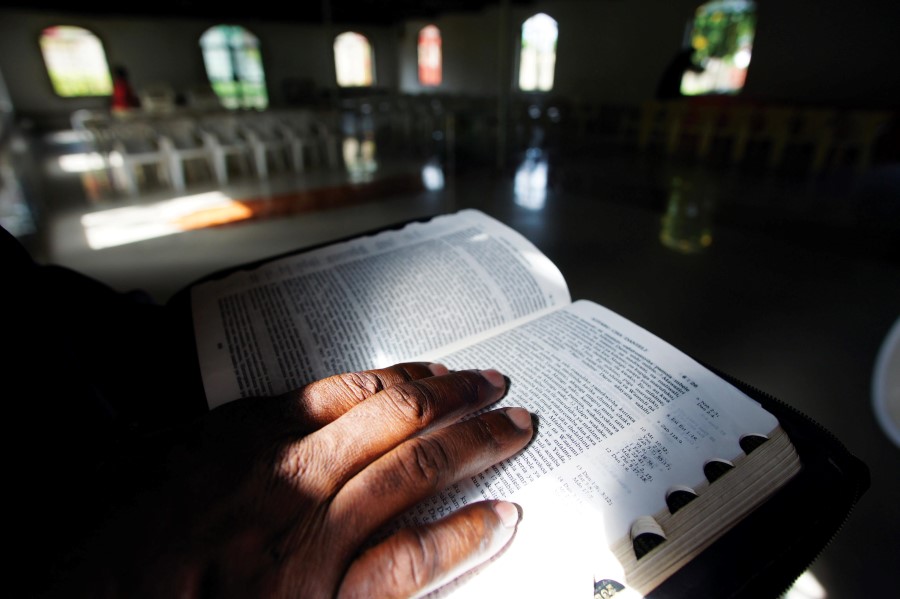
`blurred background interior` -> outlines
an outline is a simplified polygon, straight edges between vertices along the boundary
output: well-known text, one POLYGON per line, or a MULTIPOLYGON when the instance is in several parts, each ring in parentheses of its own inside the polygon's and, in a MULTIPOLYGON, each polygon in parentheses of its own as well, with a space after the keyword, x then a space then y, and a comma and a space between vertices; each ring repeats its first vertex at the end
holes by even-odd
POLYGON ((828 427, 872 468, 872 487, 839 535, 791 592, 796 597, 894 596, 896 559, 900 551, 900 434, 897 381, 899 334, 888 334, 900 315, 900 7, 890 0, 852 4, 844 0, 425 0, 220 3, 214 7, 188 1, 148 4, 86 0, 3 3, 0 17, 0 224, 19 238, 37 260, 68 265, 122 290, 143 288, 159 302, 210 271, 417 218, 475 206, 527 235, 560 266, 576 298, 590 298, 625 315, 683 349, 793 404, 828 427))

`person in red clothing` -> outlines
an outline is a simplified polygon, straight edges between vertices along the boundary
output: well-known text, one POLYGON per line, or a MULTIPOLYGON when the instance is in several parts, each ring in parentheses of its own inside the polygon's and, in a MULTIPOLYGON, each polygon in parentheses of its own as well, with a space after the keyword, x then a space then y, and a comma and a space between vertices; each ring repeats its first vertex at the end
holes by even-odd
POLYGON ((111 109, 114 113, 119 112, 125 112, 140 107, 140 101, 133 89, 129 80, 127 70, 121 66, 116 66, 113 71, 113 88, 111 109))

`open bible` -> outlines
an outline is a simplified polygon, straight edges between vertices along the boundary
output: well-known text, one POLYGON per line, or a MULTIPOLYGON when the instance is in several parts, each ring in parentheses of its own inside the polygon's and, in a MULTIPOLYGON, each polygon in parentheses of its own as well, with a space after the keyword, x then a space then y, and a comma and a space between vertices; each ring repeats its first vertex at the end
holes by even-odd
MULTIPOLYGON (((476 500, 502 498, 518 503, 524 511, 515 542, 489 566, 438 591, 463 595, 581 596, 652 593, 767 502, 803 470, 807 446, 796 447, 781 421, 797 419, 757 400, 654 335, 598 304, 572 300, 561 272, 532 243, 508 227, 478 211, 467 210, 267 262, 193 285, 190 293, 198 361, 210 408, 241 397, 276 394, 335 373, 422 359, 440 361, 452 369, 497 368, 511 379, 510 391, 500 404, 524 406, 537 417, 534 441, 518 455, 413 507, 397 524, 425 523, 476 500)), ((798 559, 812 561, 809 549, 798 559)), ((862 492, 861 482, 850 503, 862 492)))

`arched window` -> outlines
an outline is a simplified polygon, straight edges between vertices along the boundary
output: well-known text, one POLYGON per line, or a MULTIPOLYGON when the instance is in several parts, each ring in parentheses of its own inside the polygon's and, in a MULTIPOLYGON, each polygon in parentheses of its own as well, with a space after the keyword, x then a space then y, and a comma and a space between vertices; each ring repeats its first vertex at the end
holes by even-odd
POLYGON ((694 62, 703 72, 686 72, 682 82, 681 92, 686 95, 695 95, 715 93, 736 93, 743 88, 750 62, 756 21, 754 1, 750 0, 713 0, 698 7, 693 24, 691 43, 694 49, 694 62))
POLYGON ((340 87, 359 87, 370 86, 374 84, 373 61, 373 54, 371 45, 366 37, 356 32, 345 32, 335 37, 334 50, 337 82, 340 87))
POLYGON ((228 25, 216 25, 207 30, 201 37, 200 42, 208 78, 213 89, 224 107, 231 109, 244 108, 265 109, 268 105, 268 98, 258 38, 240 26, 228 25))
POLYGON ((420 30, 418 38, 418 63, 419 83, 424 86, 439 86, 442 80, 442 60, 441 47, 442 43, 440 31, 435 25, 428 25, 420 30))
POLYGON ((104 49, 98 37, 88 30, 73 26, 54 26, 44 29, 40 37, 40 45, 43 57, 54 91, 62 97, 103 96, 112 94, 112 82, 104 49))
POLYGON ((549 91, 553 86, 556 55, 556 47, 558 35, 558 25, 554 19, 543 13, 539 13, 524 21, 522 28, 521 48, 519 66, 519 88, 524 91, 549 91))

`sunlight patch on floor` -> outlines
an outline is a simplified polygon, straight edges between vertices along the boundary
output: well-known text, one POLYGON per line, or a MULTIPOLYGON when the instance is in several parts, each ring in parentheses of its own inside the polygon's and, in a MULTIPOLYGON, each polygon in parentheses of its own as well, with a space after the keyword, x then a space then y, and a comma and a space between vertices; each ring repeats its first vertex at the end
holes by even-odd
POLYGON ((174 234, 248 219, 253 216, 253 211, 245 205, 234 200, 220 191, 180 197, 151 204, 115 208, 89 213, 82 216, 81 221, 89 246, 95 250, 138 242, 174 234))

